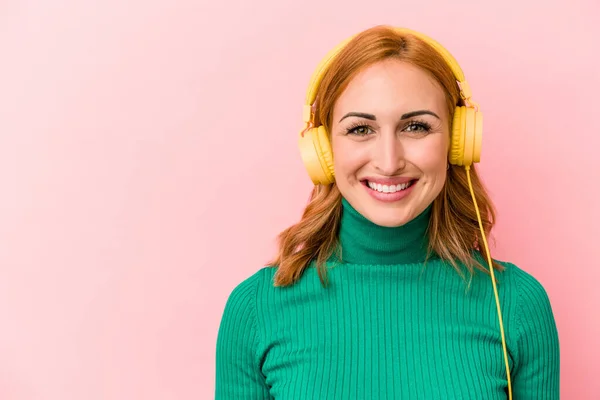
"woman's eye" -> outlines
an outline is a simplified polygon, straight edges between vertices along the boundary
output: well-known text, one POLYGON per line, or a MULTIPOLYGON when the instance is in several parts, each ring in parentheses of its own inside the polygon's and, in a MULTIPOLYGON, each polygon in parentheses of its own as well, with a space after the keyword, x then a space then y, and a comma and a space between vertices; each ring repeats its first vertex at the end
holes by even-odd
MULTIPOLYGON (((404 131, 412 133, 430 133, 431 129, 430 125, 422 122, 410 122, 404 129, 404 131)), ((347 134, 351 135, 360 136, 366 136, 372 133, 370 126, 366 125, 355 125, 357 126, 352 126, 347 129, 347 134)))
POLYGON ((348 129, 348 134, 358 135, 359 136, 363 136, 369 134, 370 129, 368 126, 364 125, 359 125, 361 126, 358 126, 348 129))
POLYGON ((404 129, 408 132, 413 132, 426 133, 430 131, 431 130, 430 126, 421 122, 412 122, 404 129))
POLYGON ((422 123, 415 123, 413 122, 408 125, 405 130, 409 132, 429 132, 431 128, 427 125, 422 123))

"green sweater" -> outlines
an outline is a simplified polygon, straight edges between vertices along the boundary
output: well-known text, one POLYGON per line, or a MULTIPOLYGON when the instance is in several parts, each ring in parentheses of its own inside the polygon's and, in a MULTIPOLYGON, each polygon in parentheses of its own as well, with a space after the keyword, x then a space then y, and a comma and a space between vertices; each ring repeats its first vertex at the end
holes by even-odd
MULTIPOLYGON (((465 282, 451 265, 437 258, 429 259, 424 268, 426 231, 431 208, 406 225, 396 228, 381 227, 370 222, 343 200, 343 212, 339 235, 343 262, 328 262, 329 287, 322 287, 315 266, 311 265, 295 285, 283 288, 272 286, 275 267, 264 267, 237 285, 230 294, 223 313, 216 344, 216 400, 304 399, 506 399, 507 382, 495 298, 490 276, 477 271, 467 292, 465 282)), ((559 399, 559 357, 558 334, 550 302, 545 289, 534 277, 511 263, 501 262, 507 270, 495 273, 501 302, 514 400, 559 399)))

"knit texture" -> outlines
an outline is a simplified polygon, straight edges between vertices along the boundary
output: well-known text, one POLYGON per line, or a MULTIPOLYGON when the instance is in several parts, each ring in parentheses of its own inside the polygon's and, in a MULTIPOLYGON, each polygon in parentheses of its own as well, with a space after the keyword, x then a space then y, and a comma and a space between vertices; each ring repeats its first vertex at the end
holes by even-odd
MULTIPOLYGON (((274 267, 264 267, 238 284, 231 292, 225 306, 217 337, 215 398, 219 400, 366 399, 506 399, 507 382, 495 298, 490 276, 479 271, 475 273, 468 290, 465 282, 450 264, 434 256, 424 265, 426 247, 423 242, 431 212, 429 208, 407 225, 397 228, 384 228, 371 223, 344 201, 340 232, 341 260, 332 259, 328 264, 329 287, 322 287, 315 266, 311 265, 295 285, 283 288, 273 286, 274 267)), ((558 399, 560 362, 558 334, 550 302, 545 289, 535 278, 512 263, 500 262, 507 270, 495 273, 503 315, 514 399, 558 399)))

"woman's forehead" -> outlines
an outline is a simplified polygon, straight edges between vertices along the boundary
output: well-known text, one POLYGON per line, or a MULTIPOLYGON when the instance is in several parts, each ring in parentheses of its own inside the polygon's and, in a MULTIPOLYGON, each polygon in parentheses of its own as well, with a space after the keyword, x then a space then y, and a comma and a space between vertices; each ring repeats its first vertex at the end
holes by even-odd
POLYGON ((366 68, 353 77, 334 105, 334 117, 347 112, 362 112, 374 114, 395 114, 418 109, 434 109, 441 112, 446 108, 446 99, 442 89, 428 73, 408 63, 397 61, 376 63, 366 68))

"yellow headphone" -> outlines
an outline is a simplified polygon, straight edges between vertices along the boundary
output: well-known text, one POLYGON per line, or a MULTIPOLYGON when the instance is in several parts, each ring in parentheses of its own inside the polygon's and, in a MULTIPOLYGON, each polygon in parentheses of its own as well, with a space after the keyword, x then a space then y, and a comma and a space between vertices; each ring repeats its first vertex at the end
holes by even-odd
MULTIPOLYGON (((468 106, 456 106, 453 119, 449 152, 449 163, 465 167, 472 197, 477 213, 480 229, 487 254, 487 259, 490 269, 492 282, 496 299, 508 385, 508 396, 512 400, 511 380, 500 304, 489 250, 479 211, 472 186, 469 171, 472 164, 480 161, 482 138, 483 115, 476 103, 471 100, 472 94, 463 72, 458 63, 446 49, 433 39, 421 33, 405 28, 390 28, 400 35, 407 34, 415 36, 434 48, 446 62, 451 69, 458 83, 461 97, 468 106)), ((311 78, 306 97, 306 101, 303 110, 303 122, 307 125, 300 134, 299 144, 302 160, 311 179, 315 185, 321 184, 326 185, 334 182, 333 156, 328 134, 324 126, 313 126, 313 117, 312 107, 315 100, 317 91, 325 72, 333 60, 355 36, 352 36, 336 46, 322 59, 311 78)))

